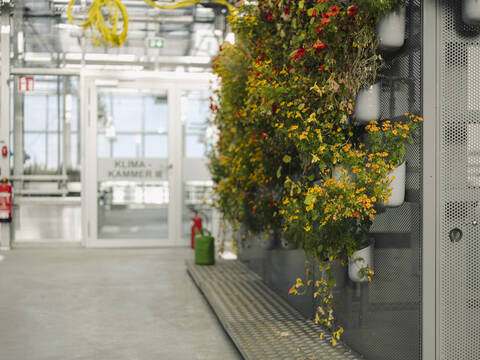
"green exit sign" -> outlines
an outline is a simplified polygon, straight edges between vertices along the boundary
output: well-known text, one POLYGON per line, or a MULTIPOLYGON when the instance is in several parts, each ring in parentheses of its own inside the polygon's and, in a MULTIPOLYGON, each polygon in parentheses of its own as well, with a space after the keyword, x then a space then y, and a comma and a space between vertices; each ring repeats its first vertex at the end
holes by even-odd
POLYGON ((147 40, 147 44, 148 48, 156 48, 161 49, 159 48, 164 48, 164 40, 165 39, 156 37, 154 38, 148 38, 147 40))

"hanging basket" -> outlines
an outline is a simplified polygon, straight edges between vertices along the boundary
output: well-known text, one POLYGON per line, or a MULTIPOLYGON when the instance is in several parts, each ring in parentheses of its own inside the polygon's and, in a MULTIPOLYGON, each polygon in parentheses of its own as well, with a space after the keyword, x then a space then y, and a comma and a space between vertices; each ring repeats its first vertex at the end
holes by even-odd
POLYGON ((404 203, 405 199, 405 194, 406 172, 406 163, 405 161, 398 166, 388 174, 388 178, 393 178, 393 179, 389 186, 391 190, 391 195, 387 201, 383 205, 386 207, 399 207, 404 203))
POLYGON ((351 281, 359 283, 368 282, 368 271, 374 270, 374 243, 375 242, 371 241, 370 245, 364 248, 353 253, 353 255, 349 258, 348 267, 348 275, 351 281))
POLYGON ((479 25, 480 23, 480 0, 463 0, 462 3, 462 16, 463 22, 469 25, 479 25))
POLYGON ((399 7, 383 15, 377 26, 376 30, 379 49, 388 51, 392 51, 400 49, 404 45, 405 39, 406 7, 399 7))
POLYGON ((368 88, 363 89, 358 92, 356 101, 354 118, 355 118, 357 124, 367 124, 372 121, 378 121, 380 118, 380 96, 381 86, 380 82, 378 82, 368 88))

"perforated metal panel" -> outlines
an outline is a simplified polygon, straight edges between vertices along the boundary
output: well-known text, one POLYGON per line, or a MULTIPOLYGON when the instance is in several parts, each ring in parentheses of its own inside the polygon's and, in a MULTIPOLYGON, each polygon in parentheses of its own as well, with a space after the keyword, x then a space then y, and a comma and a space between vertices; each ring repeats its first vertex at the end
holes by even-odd
POLYGON ((439 306, 440 318, 440 360, 480 360, 480 227, 473 224, 475 220, 480 221, 480 210, 479 206, 480 194, 480 26, 469 26, 464 24, 461 18, 461 1, 439 0, 440 21, 438 31, 439 37, 440 103, 440 224, 441 230, 439 235, 440 263, 440 302, 439 306), (454 227, 463 231, 463 237, 457 242, 452 242, 448 235, 454 227))
MULTIPOLYGON (((371 231, 376 242, 375 249, 375 277, 372 283, 359 285, 348 282, 338 296, 340 303, 338 315, 345 328, 345 340, 347 344, 370 360, 416 360, 422 358, 422 267, 422 188, 423 168, 422 132, 421 129, 413 144, 409 145, 406 157, 407 168, 406 201, 401 207, 388 209, 377 216, 371 231)), ((423 115, 422 100, 422 1, 418 0, 407 1, 406 43, 399 51, 383 54, 387 65, 382 72, 382 119, 402 120, 405 113, 423 115)))

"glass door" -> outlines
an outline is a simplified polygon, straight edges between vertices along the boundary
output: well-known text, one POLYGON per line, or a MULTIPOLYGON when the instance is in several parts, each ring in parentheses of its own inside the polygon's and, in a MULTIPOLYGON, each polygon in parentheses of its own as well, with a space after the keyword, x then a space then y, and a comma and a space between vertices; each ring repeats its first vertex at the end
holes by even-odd
POLYGON ((169 120, 173 116, 171 96, 173 92, 167 88, 134 80, 106 80, 90 79, 88 94, 89 100, 88 133, 86 141, 88 154, 86 177, 88 191, 87 202, 87 246, 96 247, 123 247, 168 246, 175 245, 175 235, 171 233, 172 217, 172 201, 171 171, 174 167, 173 159, 169 159, 169 138, 170 128, 175 122, 169 120))
POLYGON ((168 94, 166 89, 145 89, 114 87, 99 87, 97 93, 97 202, 97 240, 112 239, 168 239, 168 217, 169 197, 168 174, 168 94))
POLYGON ((82 154, 82 185, 85 190, 82 200, 82 229, 84 242, 87 247, 133 247, 188 246, 187 236, 191 215, 197 210, 203 216, 207 226, 213 225, 208 195, 211 185, 204 152, 210 138, 207 124, 209 91, 213 78, 211 74, 137 72, 113 73, 83 72, 81 78, 81 91, 82 145, 85 150, 82 154))

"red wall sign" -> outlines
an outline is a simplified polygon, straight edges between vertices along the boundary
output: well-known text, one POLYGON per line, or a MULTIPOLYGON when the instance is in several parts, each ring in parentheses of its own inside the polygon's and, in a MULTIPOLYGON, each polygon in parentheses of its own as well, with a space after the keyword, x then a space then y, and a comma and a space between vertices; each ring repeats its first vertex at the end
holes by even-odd
POLYGON ((18 79, 18 91, 21 93, 26 93, 33 92, 34 90, 34 79, 33 77, 23 76, 19 76, 18 79))

